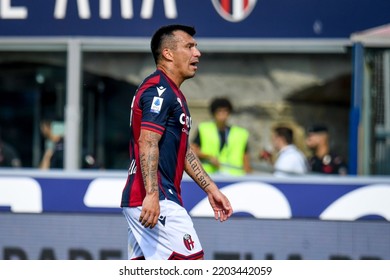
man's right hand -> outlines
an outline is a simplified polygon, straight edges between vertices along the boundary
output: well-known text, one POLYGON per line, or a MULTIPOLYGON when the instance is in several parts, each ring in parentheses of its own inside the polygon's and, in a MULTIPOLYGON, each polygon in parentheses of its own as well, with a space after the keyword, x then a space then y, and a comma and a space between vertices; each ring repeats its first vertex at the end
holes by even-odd
POLYGON ((160 192, 156 191, 150 193, 146 195, 143 201, 141 214, 140 215, 139 220, 144 227, 146 228, 150 228, 152 229, 157 224, 160 213, 159 197, 159 193, 160 192))

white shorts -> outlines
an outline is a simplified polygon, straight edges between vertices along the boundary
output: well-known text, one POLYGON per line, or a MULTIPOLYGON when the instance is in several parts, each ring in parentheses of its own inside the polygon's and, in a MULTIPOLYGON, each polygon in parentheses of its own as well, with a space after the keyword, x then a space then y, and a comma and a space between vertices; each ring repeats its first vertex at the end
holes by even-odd
POLYGON ((141 207, 123 207, 123 213, 128 223, 128 259, 164 260, 198 259, 203 257, 204 253, 190 216, 184 208, 176 203, 168 200, 160 200, 160 216, 157 225, 152 229, 146 228, 138 221, 141 213, 141 207))

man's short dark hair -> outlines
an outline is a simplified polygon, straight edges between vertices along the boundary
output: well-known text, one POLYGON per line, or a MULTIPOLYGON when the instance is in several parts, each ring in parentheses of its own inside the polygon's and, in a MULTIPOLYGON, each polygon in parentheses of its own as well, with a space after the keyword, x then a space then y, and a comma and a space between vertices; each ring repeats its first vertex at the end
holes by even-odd
POLYGON ((308 133, 327 133, 329 132, 327 126, 323 124, 317 124, 310 126, 307 130, 308 133))
POLYGON ((210 105, 210 112, 213 116, 217 110, 218 109, 224 108, 229 110, 230 114, 233 110, 233 108, 232 104, 229 99, 228 99, 224 97, 220 97, 213 99, 210 105))
POLYGON ((168 25, 160 27, 154 34, 152 37, 151 42, 151 49, 155 63, 157 64, 159 58, 161 54, 161 49, 162 43, 168 36, 172 36, 173 32, 179 30, 183 31, 192 36, 194 36, 196 32, 195 28, 190 26, 177 24, 171 24, 173 25, 168 25))
POLYGON ((292 144, 293 142, 293 130, 288 127, 280 126, 275 128, 274 127, 274 132, 277 136, 281 137, 285 140, 287 144, 292 144))

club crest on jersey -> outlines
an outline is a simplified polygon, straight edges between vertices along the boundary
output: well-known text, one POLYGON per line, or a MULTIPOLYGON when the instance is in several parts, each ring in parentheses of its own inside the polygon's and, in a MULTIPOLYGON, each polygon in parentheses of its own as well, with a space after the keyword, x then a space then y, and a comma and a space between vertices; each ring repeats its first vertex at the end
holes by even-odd
POLYGON ((219 14, 226 20, 232 22, 238 22, 244 20, 253 10, 258 0, 212 0, 214 7, 219 14))
POLYGON ((154 97, 153 100, 152 105, 150 111, 154 113, 160 113, 163 101, 163 98, 158 97, 154 97))
POLYGON ((186 234, 183 236, 183 240, 185 247, 189 250, 195 249, 194 248, 194 240, 193 242, 192 238, 190 234, 186 234))

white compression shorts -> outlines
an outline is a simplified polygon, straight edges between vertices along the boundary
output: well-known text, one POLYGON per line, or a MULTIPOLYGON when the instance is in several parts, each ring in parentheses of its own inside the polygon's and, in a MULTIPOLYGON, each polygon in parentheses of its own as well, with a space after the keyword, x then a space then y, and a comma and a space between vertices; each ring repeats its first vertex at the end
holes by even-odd
POLYGON ((123 212, 128 224, 128 259, 164 260, 197 259, 202 258, 204 255, 202 247, 192 222, 191 218, 185 209, 176 203, 168 200, 160 200, 160 216, 157 225, 152 229, 144 227, 139 221, 142 207, 123 207, 123 212))

